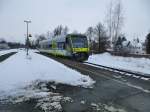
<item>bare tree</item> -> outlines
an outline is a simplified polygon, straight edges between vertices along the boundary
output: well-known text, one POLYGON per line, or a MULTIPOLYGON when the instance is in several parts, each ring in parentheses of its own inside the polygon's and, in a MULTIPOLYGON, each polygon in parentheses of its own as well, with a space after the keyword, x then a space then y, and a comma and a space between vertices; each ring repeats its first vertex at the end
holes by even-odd
POLYGON ((123 25, 124 19, 123 12, 123 8, 121 0, 118 0, 118 1, 115 6, 114 9, 114 13, 113 17, 114 21, 113 23, 114 31, 114 39, 113 37, 114 44, 118 38, 118 37, 121 33, 121 30, 123 25))
POLYGON ((60 25, 56 27, 53 32, 54 32, 54 36, 57 36, 62 34, 63 27, 61 26, 63 25, 60 25))
POLYGON ((150 54, 150 32, 146 37, 145 43, 146 45, 146 53, 149 54, 150 54))
POLYGON ((35 43, 37 47, 39 44, 39 42, 46 39, 46 36, 43 34, 39 35, 35 35, 36 39, 35 43))
POLYGON ((104 30, 103 32, 104 28, 103 25, 100 23, 98 23, 95 29, 95 33, 96 33, 98 39, 99 47, 98 46, 100 52, 101 45, 100 47, 101 36, 102 38, 104 32, 104 30))
POLYGON ((113 25, 113 5, 112 1, 111 1, 108 8, 106 16, 106 21, 108 30, 108 34, 111 40, 112 40, 113 34, 113 28, 114 30, 113 25))
POLYGON ((90 42, 91 42, 93 36, 94 28, 92 27, 88 27, 87 32, 86 30, 86 34, 90 42))
POLYGON ((47 31, 46 36, 48 39, 50 36, 51 32, 49 31, 47 31))
POLYGON ((46 38, 48 38, 49 39, 54 37, 54 32, 48 31, 46 34, 46 38))
POLYGON ((106 31, 104 26, 100 23, 98 23, 95 28, 95 34, 98 39, 98 48, 99 52, 102 52, 106 50, 106 45, 108 45, 108 37, 106 35, 106 31))
POLYGON ((121 0, 117 0, 114 2, 111 1, 107 12, 106 19, 107 27, 109 32, 109 36, 111 39, 113 45, 115 44, 118 39, 119 35, 120 37, 122 26, 123 28, 124 21, 123 6, 121 0))
POLYGON ((67 35, 69 31, 69 29, 66 25, 63 29, 62 33, 65 35, 67 35))
POLYGON ((93 44, 92 39, 94 35, 94 28, 90 26, 89 28, 88 26, 86 33, 85 33, 88 39, 91 52, 92 52, 93 48, 93 44))
POLYGON ((67 26, 63 27, 64 26, 60 25, 56 27, 53 32, 54 36, 63 35, 61 34, 66 35, 68 33, 69 29, 67 26))

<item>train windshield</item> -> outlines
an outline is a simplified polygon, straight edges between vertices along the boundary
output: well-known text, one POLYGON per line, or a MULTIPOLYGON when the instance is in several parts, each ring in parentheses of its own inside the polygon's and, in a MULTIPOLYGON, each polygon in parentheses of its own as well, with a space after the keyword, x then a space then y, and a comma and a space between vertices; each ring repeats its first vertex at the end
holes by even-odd
POLYGON ((87 38, 84 36, 78 36, 70 38, 72 39, 72 44, 74 48, 86 48, 88 45, 87 38))

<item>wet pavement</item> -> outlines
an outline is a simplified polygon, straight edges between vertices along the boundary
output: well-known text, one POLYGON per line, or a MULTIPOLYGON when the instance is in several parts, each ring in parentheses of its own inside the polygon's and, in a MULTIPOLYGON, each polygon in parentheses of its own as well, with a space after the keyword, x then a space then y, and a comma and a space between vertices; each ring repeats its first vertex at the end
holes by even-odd
MULTIPOLYGON (((96 82, 93 87, 94 88, 89 88, 77 87, 61 84, 56 84, 51 82, 47 83, 46 82, 47 88, 50 92, 59 93, 63 96, 66 97, 70 97, 72 100, 68 102, 60 102, 62 107, 61 111, 66 112, 150 112, 150 85, 150 81, 143 81, 143 80, 130 77, 126 77, 122 76, 117 78, 113 77, 115 75, 119 75, 118 74, 111 72, 101 70, 97 69, 91 68, 87 65, 80 65, 80 64, 68 61, 64 62, 65 60, 61 63, 63 63, 72 68, 77 70, 83 74, 88 75, 93 78, 96 82), (55 85, 55 88, 51 87, 55 85)), ((4 104, 0 103, 0 112, 43 112, 43 110, 35 106, 37 102, 34 100, 30 100, 26 102, 22 102, 18 104, 4 104)), ((53 112, 57 112, 55 109, 51 111, 53 112)))

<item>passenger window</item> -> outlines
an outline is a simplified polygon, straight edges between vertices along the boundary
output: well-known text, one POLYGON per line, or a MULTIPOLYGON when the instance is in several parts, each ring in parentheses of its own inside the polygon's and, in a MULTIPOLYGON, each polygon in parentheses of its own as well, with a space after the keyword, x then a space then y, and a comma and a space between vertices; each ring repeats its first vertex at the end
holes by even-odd
POLYGON ((48 48, 52 48, 52 44, 51 43, 48 47, 48 48))
POLYGON ((66 42, 68 45, 68 38, 66 38, 66 42))
POLYGON ((65 45, 64 44, 66 43, 62 42, 61 42, 57 43, 57 45, 58 49, 62 49, 60 50, 65 49, 65 45))
POLYGON ((66 48, 66 44, 64 42, 63 47, 64 50, 66 48))

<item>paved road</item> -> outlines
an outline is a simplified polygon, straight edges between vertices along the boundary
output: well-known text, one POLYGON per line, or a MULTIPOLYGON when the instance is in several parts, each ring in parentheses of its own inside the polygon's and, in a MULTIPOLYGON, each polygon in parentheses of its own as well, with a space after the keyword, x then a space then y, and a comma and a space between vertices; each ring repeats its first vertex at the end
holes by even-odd
POLYGON ((69 91, 65 93, 67 96, 73 97, 74 100, 75 98, 76 103, 69 103, 68 105, 64 105, 64 110, 65 108, 66 112, 73 111, 71 112, 83 111, 87 111, 85 110, 89 107, 87 106, 85 106, 79 105, 79 101, 85 100, 86 101, 89 103, 93 102, 98 103, 110 105, 115 107, 116 108, 120 108, 128 112, 150 112, 150 81, 147 81, 139 79, 133 77, 125 76, 120 75, 120 74, 104 70, 87 65, 81 63, 75 62, 66 59, 62 59, 52 58, 72 68, 77 70, 82 73, 88 75, 93 78, 96 82, 96 83, 93 89, 89 90, 90 89, 81 89, 72 93, 73 92, 70 93, 69 91))

